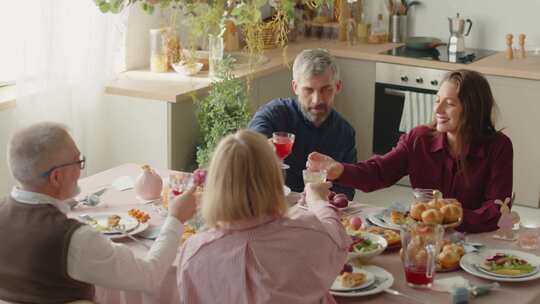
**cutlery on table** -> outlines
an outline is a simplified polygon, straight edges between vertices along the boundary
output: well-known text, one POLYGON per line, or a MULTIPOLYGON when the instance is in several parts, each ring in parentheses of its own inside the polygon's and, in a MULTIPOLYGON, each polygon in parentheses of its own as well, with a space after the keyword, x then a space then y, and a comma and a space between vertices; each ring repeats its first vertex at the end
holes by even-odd
POLYGON ((127 232, 125 229, 125 225, 119 225, 116 231, 120 232, 122 235, 127 237, 132 240, 148 249, 150 249, 150 246, 140 240, 129 234, 127 232))
POLYGON ((396 290, 394 290, 389 288, 384 290, 387 293, 392 294, 390 295, 400 296, 404 297, 410 300, 414 301, 418 303, 425 303, 423 300, 417 297, 405 294, 396 290))

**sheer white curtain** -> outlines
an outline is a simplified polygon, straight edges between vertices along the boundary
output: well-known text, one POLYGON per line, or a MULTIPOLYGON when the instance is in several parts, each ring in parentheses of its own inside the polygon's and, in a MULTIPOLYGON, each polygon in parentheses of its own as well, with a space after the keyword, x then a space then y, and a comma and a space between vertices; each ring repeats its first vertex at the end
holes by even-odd
POLYGON ((101 157, 101 153, 105 150, 103 137, 106 130, 101 122, 105 114, 103 108, 104 85, 112 76, 124 68, 125 38, 127 23, 127 15, 105 15, 100 12, 92 0, 26 0, 18 2, 16 12, 20 15, 13 29, 20 33, 18 47, 21 55, 20 74, 16 81, 17 99, 16 115, 18 124, 23 125, 39 121, 50 120, 65 123, 70 127, 83 154, 87 154, 89 168, 92 168, 92 158, 101 157))

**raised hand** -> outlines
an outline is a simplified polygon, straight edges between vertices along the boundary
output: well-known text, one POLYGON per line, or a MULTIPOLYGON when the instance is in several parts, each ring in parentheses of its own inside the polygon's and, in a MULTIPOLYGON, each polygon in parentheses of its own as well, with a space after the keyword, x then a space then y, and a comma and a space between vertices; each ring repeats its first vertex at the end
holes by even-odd
POLYGON ((324 154, 316 152, 313 152, 309 154, 306 166, 308 169, 316 171, 325 170, 327 171, 327 180, 334 180, 338 178, 342 173, 344 169, 343 165, 330 157, 324 154))
POLYGON ((197 187, 193 186, 180 195, 176 196, 169 204, 169 214, 177 218, 180 222, 184 223, 188 220, 195 214, 197 207, 195 192, 196 188, 197 187))

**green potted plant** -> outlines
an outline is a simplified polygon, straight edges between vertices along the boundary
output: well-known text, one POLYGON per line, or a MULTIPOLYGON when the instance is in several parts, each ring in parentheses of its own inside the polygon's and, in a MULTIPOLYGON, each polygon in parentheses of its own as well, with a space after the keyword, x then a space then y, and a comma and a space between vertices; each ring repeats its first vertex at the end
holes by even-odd
POLYGON ((197 106, 197 118, 200 130, 200 142, 197 148, 197 165, 202 168, 207 167, 212 153, 216 146, 223 137, 242 128, 246 128, 251 116, 249 109, 248 98, 246 84, 243 80, 237 78, 231 73, 230 60, 225 59, 219 72, 220 79, 213 82, 209 92, 208 96, 200 100, 195 97, 197 106))

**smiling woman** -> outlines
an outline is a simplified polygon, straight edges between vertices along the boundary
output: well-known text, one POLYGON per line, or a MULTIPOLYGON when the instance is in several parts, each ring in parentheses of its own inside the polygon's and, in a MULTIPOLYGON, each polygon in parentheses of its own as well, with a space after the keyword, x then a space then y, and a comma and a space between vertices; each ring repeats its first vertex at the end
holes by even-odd
POLYGON ((413 188, 439 189, 445 197, 455 198, 463 204, 463 222, 456 230, 471 232, 495 231, 501 213, 494 200, 503 200, 512 195, 513 149, 511 140, 500 131, 495 130, 492 115, 495 105, 489 84, 480 73, 468 70, 458 70, 447 74, 437 94, 437 104, 434 111, 436 119, 430 124, 418 126, 402 136, 394 149, 382 156, 377 155, 365 161, 354 164, 344 164, 334 161, 326 155, 315 153, 309 155, 308 168, 314 167, 326 169, 328 179, 345 186, 352 186, 366 192, 372 191, 393 185, 403 177, 408 175, 413 188))

